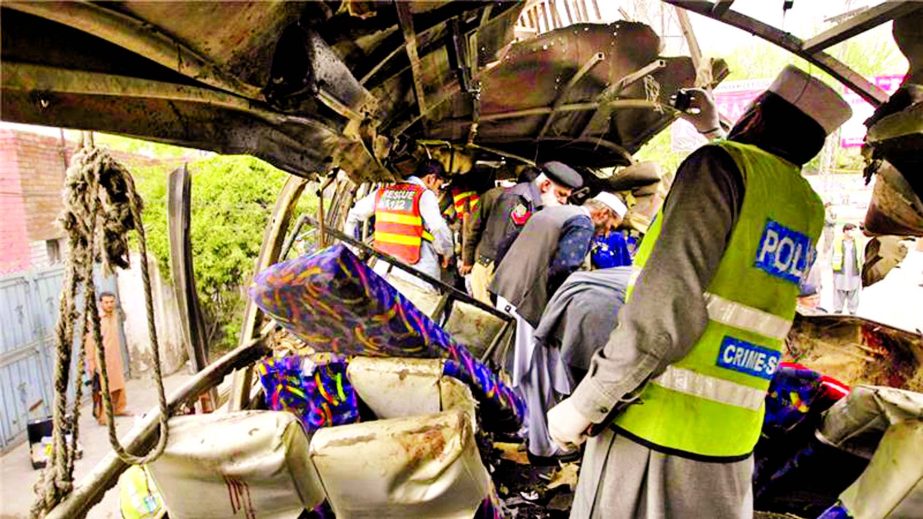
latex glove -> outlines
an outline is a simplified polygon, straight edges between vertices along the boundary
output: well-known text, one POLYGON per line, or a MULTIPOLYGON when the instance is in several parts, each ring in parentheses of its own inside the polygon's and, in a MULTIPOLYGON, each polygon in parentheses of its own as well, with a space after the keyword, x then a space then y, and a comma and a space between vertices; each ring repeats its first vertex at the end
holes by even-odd
POLYGON ((579 412, 570 398, 564 400, 548 411, 547 416, 549 434, 556 445, 565 452, 572 451, 586 440, 588 430, 592 423, 579 412))
POLYGON ((719 114, 714 98, 711 93, 703 89, 697 88, 690 88, 685 90, 691 94, 689 109, 684 112, 680 112, 680 117, 693 125, 699 133, 707 133, 720 127, 719 114))

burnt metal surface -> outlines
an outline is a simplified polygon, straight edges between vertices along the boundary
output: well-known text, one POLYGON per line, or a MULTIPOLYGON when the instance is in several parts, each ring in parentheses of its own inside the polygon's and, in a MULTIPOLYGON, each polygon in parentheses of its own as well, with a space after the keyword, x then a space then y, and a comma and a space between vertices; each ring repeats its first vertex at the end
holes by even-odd
POLYGON ((296 175, 309 177, 341 166, 355 180, 389 179, 387 164, 395 150, 416 139, 445 140, 476 150, 492 149, 529 160, 562 159, 584 166, 598 167, 629 163, 630 155, 674 118, 662 106, 675 88, 692 85, 695 73, 689 58, 669 58, 653 69, 643 68, 658 61, 659 39, 649 27, 634 23, 571 26, 513 45, 513 29, 523 4, 515 1, 412 1, 396 3, 330 0, 322 2, 141 2, 99 3, 53 2, 4 2, 2 6, 2 118, 9 121, 103 131, 230 154, 252 154, 296 175), (610 87, 639 70, 644 73, 615 93, 610 87))
MULTIPOLYGON (((624 21, 610 24, 579 24, 564 28, 512 45, 499 64, 481 73, 480 113, 476 143, 536 161, 555 159, 581 166, 599 167, 630 163, 630 156, 654 134, 675 119, 672 110, 668 108, 668 97, 679 88, 694 86, 695 71, 690 58, 660 58, 658 54, 661 42, 652 29, 644 24, 624 21)), ((458 94, 432 109, 429 129, 412 128, 407 132, 414 136, 458 142, 466 139, 471 116, 470 103, 458 94)))

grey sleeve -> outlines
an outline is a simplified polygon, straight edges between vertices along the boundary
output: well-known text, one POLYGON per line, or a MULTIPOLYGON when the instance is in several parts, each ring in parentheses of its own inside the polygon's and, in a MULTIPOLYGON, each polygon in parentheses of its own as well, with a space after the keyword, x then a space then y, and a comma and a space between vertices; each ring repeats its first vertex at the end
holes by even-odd
POLYGON ((681 164, 663 209, 663 220, 660 236, 636 284, 632 297, 619 313, 619 325, 611 334, 605 347, 595 353, 591 362, 589 373, 573 393, 572 400, 579 410, 594 423, 603 421, 613 406, 667 366, 685 356, 708 324, 703 293, 716 271, 740 211, 744 190, 741 173, 729 155, 718 146, 704 146, 691 155, 681 164))

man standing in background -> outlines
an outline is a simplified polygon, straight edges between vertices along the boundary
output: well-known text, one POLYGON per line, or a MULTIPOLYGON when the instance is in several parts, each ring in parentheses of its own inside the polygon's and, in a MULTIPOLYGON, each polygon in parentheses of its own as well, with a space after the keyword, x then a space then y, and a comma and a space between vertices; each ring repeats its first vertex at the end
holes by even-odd
POLYGON ((830 202, 826 202, 824 205, 825 211, 825 218, 822 238, 824 243, 823 250, 825 254, 829 254, 832 247, 837 217, 836 211, 835 213, 830 202))
MULTIPOLYGON (((111 397, 114 416, 132 416, 126 411, 127 405, 123 364, 121 352, 119 318, 116 308, 116 296, 110 292, 102 292, 99 297, 100 309, 100 327, 109 385, 108 390, 111 397)), ((97 346, 93 336, 92 324, 88 320, 87 325, 86 343, 87 353, 87 371, 96 388, 98 383, 96 378, 100 376, 96 356, 97 346)), ((107 421, 104 406, 94 406, 94 415, 100 425, 106 425, 107 421)))
POLYGON ((543 208, 565 204, 572 190, 581 187, 582 179, 576 171, 560 162, 549 162, 541 166, 534 179, 521 182, 508 189, 487 192, 481 201, 479 213, 473 217, 472 224, 466 232, 465 241, 472 247, 463 254, 463 264, 459 270, 462 275, 471 274, 471 285, 473 296, 482 302, 490 303, 488 288, 493 281, 495 267, 499 265, 503 255, 533 214, 543 208))
POLYGON ((834 296, 833 313, 842 313, 845 306, 850 315, 855 315, 859 304, 859 293, 861 289, 861 267, 862 261, 859 256, 859 250, 856 240, 856 226, 850 222, 843 226, 843 234, 835 240, 831 262, 833 272, 834 296))

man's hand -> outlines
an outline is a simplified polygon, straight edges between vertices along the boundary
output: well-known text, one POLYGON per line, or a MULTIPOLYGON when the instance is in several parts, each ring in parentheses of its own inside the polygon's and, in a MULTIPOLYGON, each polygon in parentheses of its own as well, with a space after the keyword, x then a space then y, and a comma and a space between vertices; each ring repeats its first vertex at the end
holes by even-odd
POLYGON ((563 451, 572 451, 586 440, 588 430, 592 423, 580 413, 569 399, 565 399, 547 412, 547 417, 549 434, 556 445, 563 451))
POLYGON ((460 275, 465 276, 463 275, 468 275, 472 270, 473 265, 460 265, 458 269, 460 275))
POLYGON ((685 90, 691 95, 689 108, 685 111, 679 113, 681 118, 691 123, 699 133, 708 133, 720 128, 719 113, 716 106, 715 101, 711 93, 703 89, 697 88, 690 88, 685 90))
POLYGON ((443 269, 448 269, 450 265, 452 257, 447 255, 448 256, 442 256, 441 261, 441 265, 443 269))

